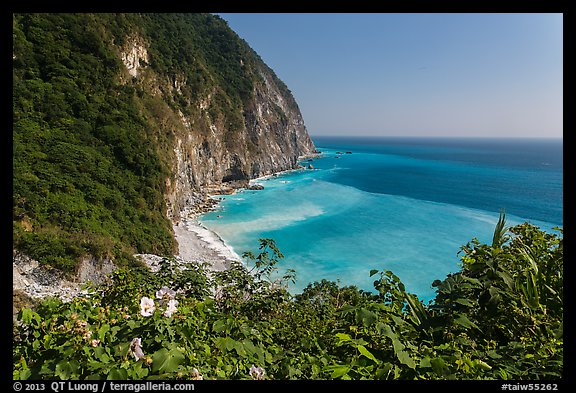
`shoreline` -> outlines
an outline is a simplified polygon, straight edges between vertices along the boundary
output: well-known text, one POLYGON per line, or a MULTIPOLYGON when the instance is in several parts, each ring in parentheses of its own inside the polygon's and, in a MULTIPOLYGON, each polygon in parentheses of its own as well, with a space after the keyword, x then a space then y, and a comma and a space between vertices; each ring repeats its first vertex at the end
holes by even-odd
MULTIPOLYGON (((233 248, 227 244, 218 233, 205 227, 198 219, 201 215, 215 210, 222 200, 219 196, 235 194, 239 191, 249 189, 246 187, 236 187, 228 194, 218 194, 205 190, 204 194, 207 198, 201 203, 186 207, 180 211, 180 219, 172 224, 175 239, 178 245, 178 252, 173 255, 183 263, 206 263, 208 271, 222 271, 227 270, 235 263, 239 263, 249 270, 247 264, 233 248)), ((34 302, 49 296, 55 296, 66 302, 87 291, 81 289, 82 279, 78 277, 69 282, 59 275, 45 269, 32 259, 23 255, 13 257, 13 292, 19 300, 15 303, 29 306, 34 302)), ((248 180, 248 185, 265 183, 265 180, 299 171, 306 171, 305 167, 297 167, 248 180)), ((144 264, 153 271, 157 271, 159 264, 164 257, 152 254, 135 254, 144 264)), ((105 272, 87 265, 88 273, 93 272, 93 279, 100 278, 105 272)))
POLYGON ((242 262, 241 257, 229 246, 225 242, 217 233, 207 228, 200 223, 197 218, 186 218, 181 221, 179 225, 173 225, 176 240, 179 248, 178 255, 183 261, 189 262, 193 261, 198 262, 205 262, 209 264, 211 270, 220 271, 228 269, 233 262, 242 262))
MULTIPOLYGON (((220 203, 222 194, 209 192, 205 194, 212 202, 207 205, 192 207, 185 207, 180 213, 181 220, 173 225, 174 236, 178 244, 178 255, 184 262, 205 262, 209 264, 211 270, 218 271, 229 269, 233 262, 239 262, 246 267, 245 263, 232 247, 228 245, 220 235, 201 224, 198 218, 202 215, 214 210, 220 203)), ((305 166, 300 165, 297 167, 273 173, 248 180, 248 187, 234 188, 232 192, 224 195, 232 195, 242 190, 248 190, 251 185, 263 185, 266 180, 295 172, 307 170, 305 166)), ((313 153, 298 157, 298 161, 317 158, 321 157, 321 152, 316 151, 313 153)))
MULTIPOLYGON (((311 170, 301 165, 300 167, 285 170, 262 176, 249 180, 249 185, 258 184, 263 184, 257 182, 264 181, 271 179, 279 177, 283 175, 288 174, 295 172, 311 170)), ((319 158, 321 154, 317 154, 309 156, 302 156, 298 159, 310 159, 319 158)))

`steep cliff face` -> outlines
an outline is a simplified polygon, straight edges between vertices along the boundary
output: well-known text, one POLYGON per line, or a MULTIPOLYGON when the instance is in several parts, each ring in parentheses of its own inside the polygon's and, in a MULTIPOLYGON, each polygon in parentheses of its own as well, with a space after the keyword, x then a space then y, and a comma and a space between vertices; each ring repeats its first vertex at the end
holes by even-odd
POLYGON ((296 167, 298 158, 315 152, 297 104, 287 87, 247 44, 218 17, 208 14, 13 14, 14 212, 14 247, 43 263, 70 270, 86 255, 112 259, 137 253, 169 254, 177 249, 171 224, 179 220, 181 212, 205 202, 207 193, 246 185, 249 179, 296 167))
MULTIPOLYGON (((248 71, 254 75, 250 96, 234 109, 234 103, 230 103, 235 113, 222 114, 222 100, 231 101, 221 82, 213 84, 201 94, 190 94, 186 71, 173 74, 159 72, 148 65, 149 60, 148 49, 153 38, 137 36, 130 36, 119 49, 119 54, 125 67, 125 72, 121 79, 124 83, 139 87, 148 94, 162 99, 156 103, 161 109, 156 108, 152 121, 161 133, 173 136, 173 155, 171 159, 172 176, 166 179, 167 216, 177 221, 182 210, 202 201, 206 193, 225 188, 245 186, 248 180, 277 172, 295 168, 299 157, 312 154, 315 149, 295 100, 287 88, 259 58, 252 59, 252 68, 248 71), (177 101, 180 105, 170 106, 177 101)), ((205 66, 200 68, 212 81, 216 79, 205 66)), ((244 67, 244 60, 239 52, 239 63, 244 67)))
POLYGON ((225 124, 212 120, 208 112, 210 95, 199 103, 200 119, 180 114, 180 120, 182 124, 176 138, 174 168, 175 183, 168 188, 169 216, 177 220, 182 209, 202 199, 203 191, 215 191, 227 187, 245 186, 248 180, 281 171, 296 168, 299 157, 313 153, 315 148, 308 134, 299 111, 289 106, 290 97, 284 97, 268 75, 263 71, 261 75, 265 82, 254 87, 254 100, 253 109, 245 111, 243 127, 236 133, 232 141, 227 140, 227 130, 225 124), (210 132, 200 132, 191 125, 202 123, 210 132))

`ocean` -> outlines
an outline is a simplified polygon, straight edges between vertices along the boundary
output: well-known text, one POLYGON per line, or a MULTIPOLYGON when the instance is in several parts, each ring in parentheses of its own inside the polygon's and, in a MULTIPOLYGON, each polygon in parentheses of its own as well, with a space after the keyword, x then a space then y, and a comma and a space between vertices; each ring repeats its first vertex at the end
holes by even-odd
POLYGON ((459 270, 459 248, 474 238, 490 244, 500 210, 505 209, 508 225, 530 222, 548 232, 558 233, 553 228, 563 226, 563 140, 540 138, 424 138, 384 137, 379 138, 315 137, 314 141, 321 157, 301 162, 306 168, 253 181, 264 186, 264 190, 243 190, 232 195, 216 196, 222 200, 216 210, 202 215, 198 222, 218 235, 239 255, 248 250, 258 255, 259 238, 273 238, 284 257, 278 265, 277 276, 282 276, 288 268, 296 270, 296 283, 289 286, 290 293, 299 293, 311 282, 326 279, 368 291, 374 291, 370 270, 391 270, 402 280, 408 292, 415 293, 424 301, 432 300, 436 294, 431 282, 459 270))

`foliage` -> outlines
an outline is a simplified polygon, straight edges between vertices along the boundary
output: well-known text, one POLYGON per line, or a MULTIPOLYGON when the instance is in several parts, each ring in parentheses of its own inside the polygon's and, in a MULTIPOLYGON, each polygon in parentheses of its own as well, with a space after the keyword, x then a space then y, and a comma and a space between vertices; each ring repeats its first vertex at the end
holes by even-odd
POLYGON ((122 253, 147 252, 170 254, 175 246, 170 224, 165 215, 163 180, 171 173, 149 141, 150 127, 135 107, 133 90, 113 82, 122 65, 117 56, 106 44, 105 34, 90 14, 27 14, 14 16, 13 143, 13 184, 14 246, 43 263, 47 263, 65 270, 72 270, 79 255, 93 255, 118 256, 122 253), (66 252, 74 243, 77 249, 66 252))
POLYGON ((89 295, 65 303, 47 298, 36 310, 21 309, 14 333, 13 372, 15 379, 301 379, 461 379, 552 380, 561 378, 563 371, 563 243, 561 235, 548 234, 527 223, 502 231, 503 219, 495 231, 496 240, 491 246, 474 240, 462 247, 461 270, 433 283, 437 290, 436 298, 426 306, 414 295, 406 292, 401 280, 390 271, 372 270, 375 292, 366 292, 325 280, 312 283, 296 296, 290 296, 285 287, 291 276, 281 283, 272 283, 266 279, 283 257, 271 239, 260 239, 260 255, 244 254, 253 271, 236 264, 226 271, 212 272, 201 264, 182 265, 174 260, 165 262, 159 273, 134 269, 117 271, 107 286, 92 289, 89 295))
MULTIPOLYGON (((194 114, 198 107, 198 100, 212 97, 207 111, 211 124, 221 125, 226 131, 223 142, 228 147, 235 148, 241 141, 237 134, 244 128, 244 109, 253 106, 254 83, 260 83, 259 69, 265 66, 253 50, 228 27, 225 21, 215 15, 158 13, 142 14, 74 14, 13 14, 13 246, 35 259, 65 271, 72 271, 81 256, 88 255, 116 258, 137 253, 172 254, 176 246, 170 223, 166 217, 166 183, 175 183, 173 166, 175 125, 164 120, 177 113, 194 114), (120 52, 136 37, 145 41, 149 54, 149 68, 159 81, 160 96, 142 81, 124 78, 120 52), (168 89, 177 79, 186 82, 178 89, 168 89)), ((206 122, 203 115, 198 115, 199 123, 206 122)))

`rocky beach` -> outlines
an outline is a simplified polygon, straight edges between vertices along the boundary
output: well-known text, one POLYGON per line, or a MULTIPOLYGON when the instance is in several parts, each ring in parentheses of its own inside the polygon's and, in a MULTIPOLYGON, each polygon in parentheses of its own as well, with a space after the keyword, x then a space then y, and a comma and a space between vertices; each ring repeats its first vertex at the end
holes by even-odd
POLYGON ((178 256, 185 262, 201 261, 209 264, 211 270, 220 271, 227 269, 232 261, 240 261, 241 259, 231 248, 227 246, 221 238, 215 233, 202 226, 195 218, 182 220, 178 225, 174 225, 174 232, 179 248, 179 252, 178 256))
MULTIPOLYGON (((14 313, 23 305, 30 305, 39 300, 48 297, 57 297, 66 302, 79 295, 88 293, 81 288, 89 281, 96 284, 103 282, 108 275, 117 268, 112 261, 107 259, 102 261, 89 258, 82 261, 73 277, 67 277, 55 269, 47 268, 31 258, 16 252, 13 259, 13 271, 14 313)), ((200 208, 187 209, 181 213, 181 220, 173 225, 174 234, 178 245, 178 255, 173 255, 183 263, 200 262, 206 263, 209 270, 220 271, 227 269, 233 261, 241 261, 240 256, 233 251, 219 236, 199 223, 197 217, 209 210, 218 202, 214 198, 213 203, 205 204, 200 208)), ((157 271, 163 256, 148 254, 135 254, 140 259, 153 271, 157 271)))

